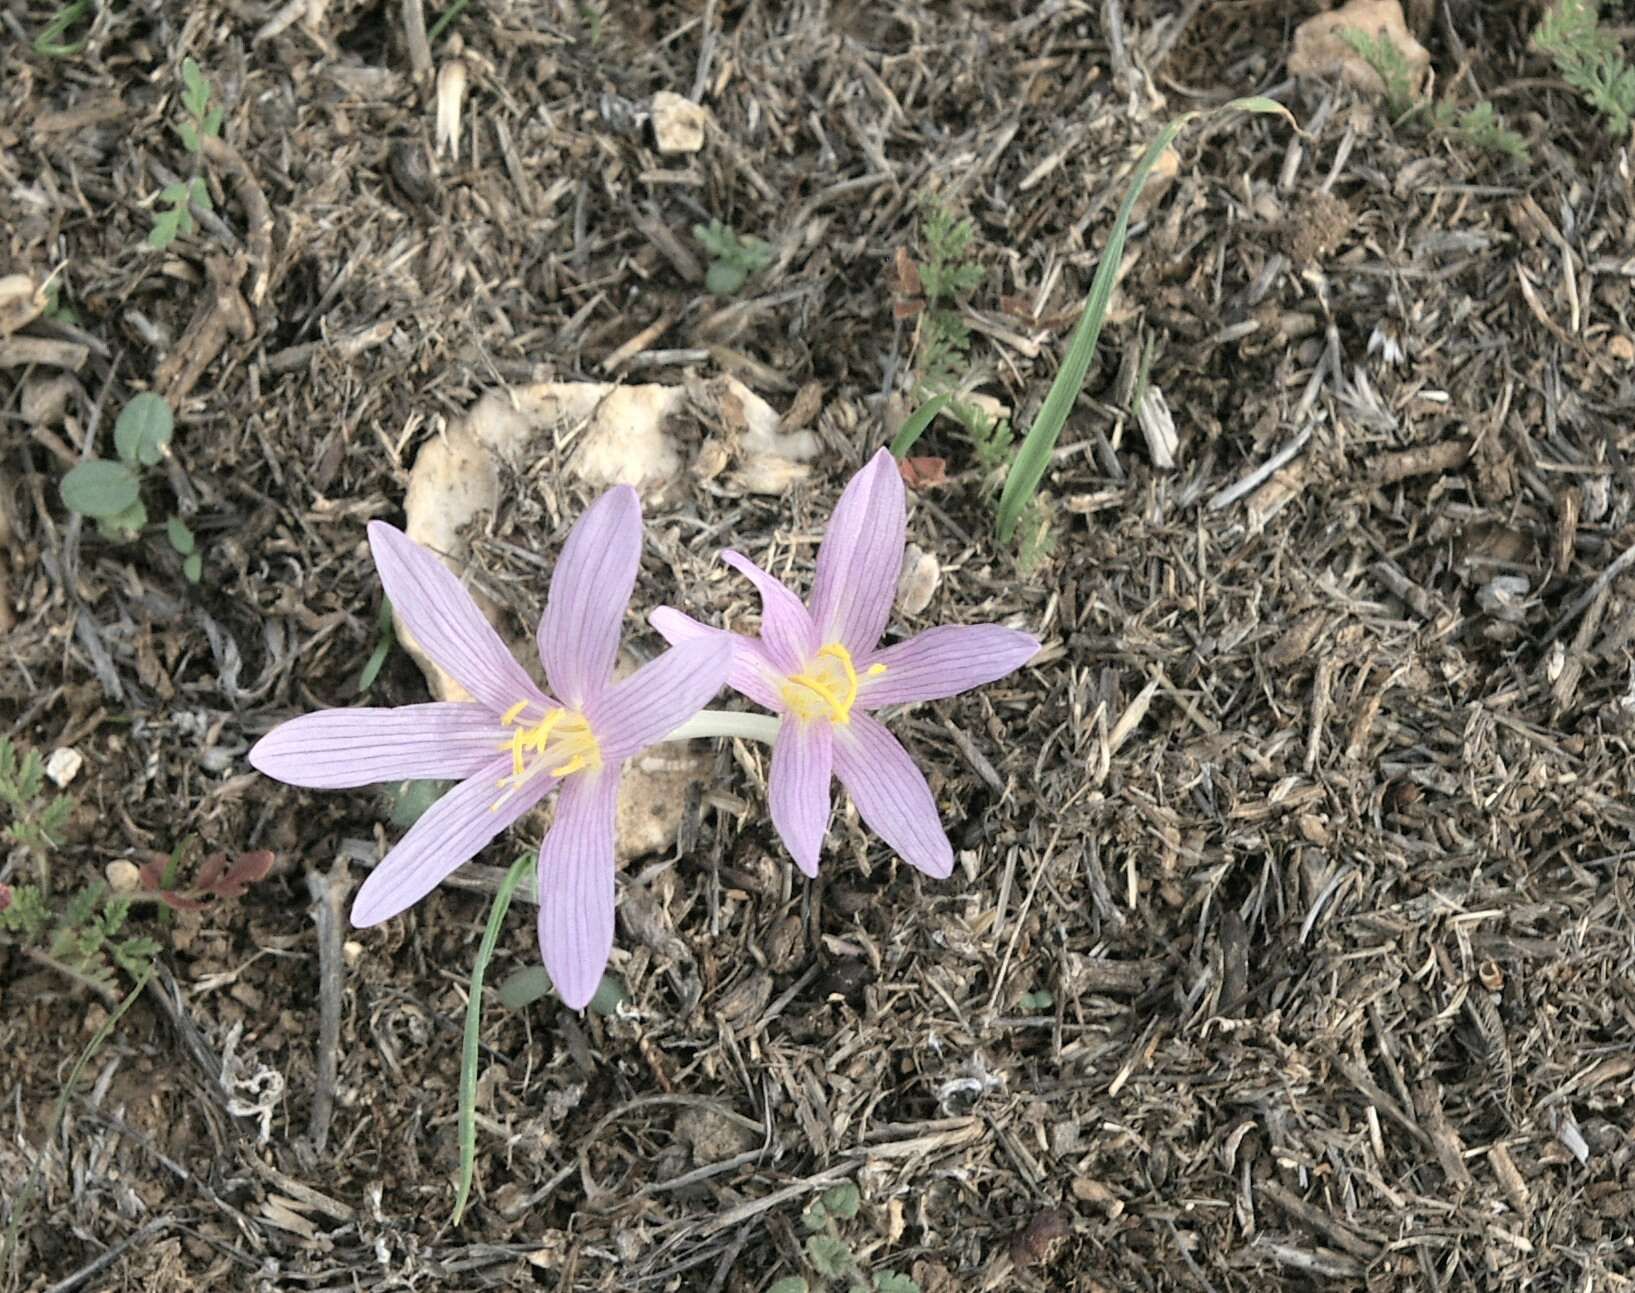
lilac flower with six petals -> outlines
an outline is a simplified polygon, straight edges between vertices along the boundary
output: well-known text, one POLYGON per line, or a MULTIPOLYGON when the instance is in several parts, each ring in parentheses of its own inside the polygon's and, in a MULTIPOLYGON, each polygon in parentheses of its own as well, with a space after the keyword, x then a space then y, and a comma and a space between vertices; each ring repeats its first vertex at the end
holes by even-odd
POLYGON ((881 449, 844 489, 818 553, 810 610, 780 581, 735 551, 723 552, 723 559, 754 582, 762 598, 762 627, 758 639, 709 628, 671 607, 661 607, 650 616, 653 626, 673 645, 730 638, 734 647, 729 685, 782 717, 772 751, 769 792, 772 822, 801 870, 814 877, 831 810, 830 777, 837 774, 867 824, 911 865, 939 879, 951 874, 954 858, 929 786, 905 749, 869 712, 886 706, 947 697, 1003 677, 1026 663, 1040 649, 1037 640, 999 625, 935 627, 887 648, 878 648, 894 600, 906 539, 905 488, 891 453, 881 449))
POLYGON ((370 927, 405 911, 554 789, 558 792, 555 817, 538 859, 539 937, 544 962, 561 1000, 577 1010, 590 1001, 607 963, 614 933, 614 811, 621 766, 630 756, 665 737, 700 710, 726 680, 731 652, 725 642, 703 641, 673 648, 616 684, 612 680, 623 612, 635 584, 642 542, 639 499, 632 488, 620 485, 601 496, 573 528, 555 569, 536 639, 553 699, 533 683, 453 574, 432 554, 386 523, 367 527, 373 554, 393 612, 426 652, 471 694, 473 701, 319 711, 285 723, 259 741, 248 756, 258 771, 296 786, 329 789, 413 779, 451 778, 461 781, 419 820, 365 880, 351 909, 354 926, 370 927))

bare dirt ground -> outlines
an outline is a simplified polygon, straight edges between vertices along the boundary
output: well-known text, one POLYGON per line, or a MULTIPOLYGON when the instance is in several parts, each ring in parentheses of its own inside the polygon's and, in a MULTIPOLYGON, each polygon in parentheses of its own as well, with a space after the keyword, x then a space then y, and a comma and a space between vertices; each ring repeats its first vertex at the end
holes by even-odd
MULTIPOLYGON (((61 872, 73 879, 194 832, 215 848, 276 850, 279 868, 241 903, 164 931, 163 973, 94 1059, 55 1136, 49 1113, 105 1006, 17 953, 0 962, 0 1171, 24 1289, 761 1289, 802 1266, 800 1211, 828 1185, 854 1180, 864 1209, 844 1233, 866 1266, 910 1273, 923 1289, 1626 1289, 1631 1287, 1635 599, 1635 430, 1635 204, 1627 152, 1527 47, 1532 8, 1448 0, 1413 14, 1445 88, 1493 100, 1532 147, 1522 168, 1392 123, 1351 89, 1287 79, 1290 32, 1316 2, 1125 3, 1117 41, 1104 3, 475 3, 454 22, 469 77, 457 161, 433 149, 432 76, 453 54, 442 32, 422 74, 398 4, 293 5, 107 6, 68 58, 30 50, 53 5, 10 5, 0 63, 0 273, 53 271, 76 323, 40 319, 26 335, 86 347, 65 423, 40 429, 22 411, 37 364, 0 367, 9 551, 0 717, 20 743, 87 754, 61 872), (731 372, 782 410, 815 389, 816 469, 779 498, 691 475, 658 507, 628 632, 654 650, 640 615, 681 595, 706 618, 751 610, 712 560, 721 542, 804 566, 841 483, 891 434, 913 376, 917 321, 895 317, 893 267, 929 194, 974 221, 985 280, 969 301, 980 389, 1030 417, 1054 374, 1136 156, 1167 116, 1259 91, 1286 102, 1306 134, 1272 117, 1216 117, 1182 137, 1179 172, 1138 217, 1102 350, 1047 480, 1059 539, 1032 573, 992 539, 990 484, 948 426, 923 440, 949 478, 914 495, 910 538, 942 562, 931 604, 897 629, 1016 616, 1047 644, 1032 667, 984 691, 912 710, 897 728, 929 768, 963 864, 940 885, 913 874, 842 811, 819 882, 795 874, 762 815, 761 765, 722 749, 678 849, 624 869, 615 967, 631 994, 621 1017, 488 1006, 482 1040, 476 1195, 463 1225, 450 1225, 460 1029, 485 899, 449 888, 357 942, 338 970, 320 970, 324 923, 394 833, 375 794, 297 792, 248 769, 248 744, 287 716, 358 700, 380 597, 362 525, 397 518, 416 450, 492 388, 557 377, 667 382, 731 372), (187 515, 206 558, 193 585, 162 536, 114 545, 64 513, 56 481, 143 388, 178 405, 173 463, 147 484, 155 510, 187 515), (145 246, 155 193, 193 163, 173 133, 182 58, 197 59, 225 105, 224 146, 206 157, 214 219, 161 253, 145 246), (771 242, 777 258, 732 301, 707 296, 693 225, 713 218, 771 242), (1176 468, 1157 470, 1126 410, 1119 372, 1144 349, 1181 434, 1176 468), (715 121, 700 153, 661 157, 645 116, 657 90, 699 97, 715 121), (339 1035, 320 1033, 324 991, 339 991, 339 1035)), ((545 464, 478 544, 517 626, 534 622, 545 580, 504 554, 551 555, 589 495, 545 464)), ((420 672, 394 652, 369 701, 423 700, 420 672)), ((539 955, 522 908, 505 928, 494 978, 539 955)), ((675 427, 689 452, 714 431, 704 411, 675 427)))

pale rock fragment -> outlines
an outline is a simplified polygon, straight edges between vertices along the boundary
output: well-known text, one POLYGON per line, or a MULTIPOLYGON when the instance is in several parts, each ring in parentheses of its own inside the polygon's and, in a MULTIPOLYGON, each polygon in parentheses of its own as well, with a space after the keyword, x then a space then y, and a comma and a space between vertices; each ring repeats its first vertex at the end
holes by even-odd
POLYGON ((703 147, 709 115, 706 109, 683 96, 670 91, 659 91, 652 96, 651 115, 656 144, 661 154, 670 155, 699 152, 703 147))
POLYGON ((1298 78, 1323 78, 1337 75, 1345 82, 1366 93, 1383 97, 1387 87, 1372 66, 1339 35, 1348 28, 1372 37, 1383 35, 1400 51, 1411 69, 1411 86, 1415 93, 1422 89, 1432 58, 1408 29, 1399 0, 1352 0, 1338 9, 1311 17, 1296 28, 1287 62, 1289 73, 1298 78))

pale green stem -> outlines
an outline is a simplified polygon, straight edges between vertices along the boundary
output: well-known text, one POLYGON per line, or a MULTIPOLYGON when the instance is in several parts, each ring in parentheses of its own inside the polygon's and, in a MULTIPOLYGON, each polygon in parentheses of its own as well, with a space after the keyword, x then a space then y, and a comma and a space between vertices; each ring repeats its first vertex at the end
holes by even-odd
POLYGON ((775 715, 722 711, 702 710, 662 739, 666 741, 678 741, 719 737, 732 737, 772 743, 776 738, 780 721, 775 715))

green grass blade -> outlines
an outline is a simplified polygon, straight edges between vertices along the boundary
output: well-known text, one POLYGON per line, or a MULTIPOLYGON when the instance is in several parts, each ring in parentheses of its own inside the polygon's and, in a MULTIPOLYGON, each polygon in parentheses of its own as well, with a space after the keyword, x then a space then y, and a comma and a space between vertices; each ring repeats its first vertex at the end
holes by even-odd
POLYGON ((493 901, 484 934, 473 966, 465 1021, 459 1093, 458 1126, 460 1161, 453 1221, 457 1226, 462 1218, 473 1182, 476 1141, 476 1099, 478 1052, 483 982, 486 969, 496 947, 500 931, 514 892, 536 855, 524 854, 516 859, 502 881, 493 901))
MULTIPOLYGON (((1009 542, 1019 520, 1041 482, 1062 429, 1083 384, 1098 343, 1126 243, 1128 227, 1136 201, 1161 154, 1198 114, 1185 114, 1167 123, 1145 152, 1133 174, 1087 298, 1085 309, 1057 376, 1020 447, 1003 488, 998 509, 997 530, 1000 541, 1009 542)), ((1233 101, 1216 110, 1279 114, 1294 122, 1287 109, 1269 98, 1254 96, 1233 101)))
POLYGON ((1065 422, 1087 375, 1107 313, 1126 242, 1128 228, 1135 202, 1162 154, 1191 119, 1185 115, 1168 123, 1151 143, 1138 164, 1122 202, 1090 290, 1082 316, 1054 382, 1026 434, 1005 482, 998 508, 997 532, 1002 543, 1010 541, 1023 510, 1037 491, 1065 422))
POLYGON ((950 403, 951 395, 945 394, 933 398, 919 408, 906 419, 891 443, 890 450, 893 456, 900 460, 904 457, 935 418, 950 403))

